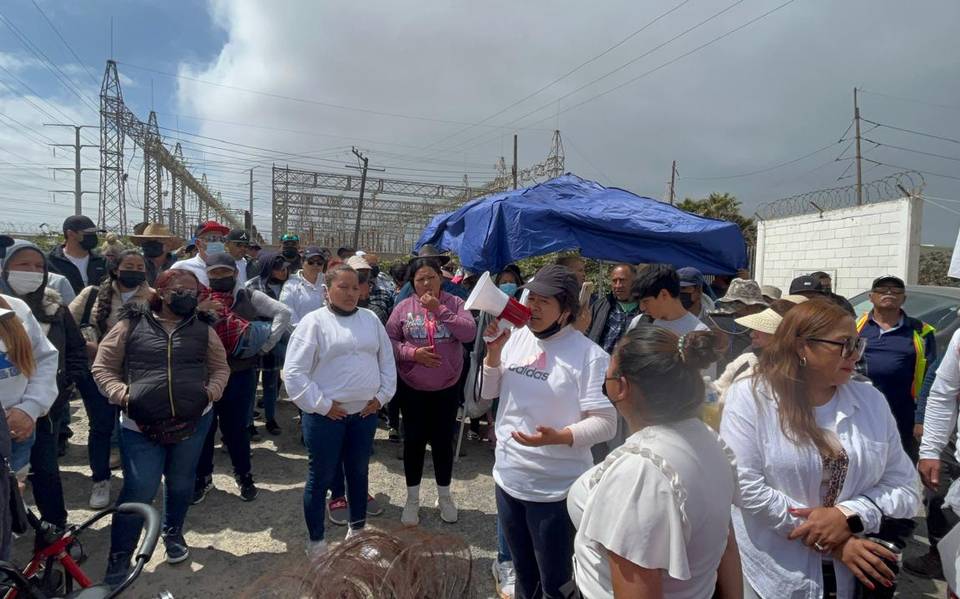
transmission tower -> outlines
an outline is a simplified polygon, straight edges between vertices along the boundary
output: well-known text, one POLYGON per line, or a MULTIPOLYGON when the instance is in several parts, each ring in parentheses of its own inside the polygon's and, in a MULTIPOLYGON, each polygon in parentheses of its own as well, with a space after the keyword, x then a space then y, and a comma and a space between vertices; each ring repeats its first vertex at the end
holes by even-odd
POLYGON ((124 108, 123 98, 115 62, 108 61, 100 96, 100 154, 101 160, 100 183, 100 199, 98 225, 101 229, 118 231, 122 235, 126 235, 126 225, 125 176, 123 172, 124 140, 124 130, 122 120, 124 108))
MULTIPOLYGON (((171 190, 171 211, 170 226, 174 233, 183 237, 187 237, 186 224, 186 210, 185 185, 184 180, 180 177, 174 174, 171 190)), ((183 164, 183 154, 181 144, 177 142, 174 149, 174 157, 179 163, 183 164)))
POLYGON ((144 222, 151 223, 164 223, 162 191, 162 174, 159 157, 158 147, 161 143, 156 113, 151 111, 144 131, 143 146, 144 160, 144 222))
POLYGON ((548 155, 544 163, 547 172, 548 178, 554 178, 564 174, 565 168, 565 158, 561 135, 559 130, 555 130, 553 136, 551 147, 548 155))

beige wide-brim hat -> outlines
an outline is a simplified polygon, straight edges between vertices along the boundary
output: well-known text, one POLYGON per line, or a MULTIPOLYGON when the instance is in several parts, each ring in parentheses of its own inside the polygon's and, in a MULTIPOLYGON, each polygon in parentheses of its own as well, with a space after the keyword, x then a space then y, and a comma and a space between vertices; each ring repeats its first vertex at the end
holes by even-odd
POLYGON ((782 321, 782 317, 772 309, 769 308, 758 313, 736 318, 735 322, 750 329, 758 331, 772 335, 776 333, 778 327, 782 321))
POLYGON ((134 244, 139 245, 146 241, 157 241, 164 242, 167 247, 177 247, 183 244, 183 239, 171 233, 165 225, 159 224, 148 224, 139 235, 131 235, 130 239, 134 244))
POLYGON ((808 301, 808 298, 802 295, 795 294, 791 295, 782 296, 781 300, 789 301, 795 304, 800 304, 808 301))

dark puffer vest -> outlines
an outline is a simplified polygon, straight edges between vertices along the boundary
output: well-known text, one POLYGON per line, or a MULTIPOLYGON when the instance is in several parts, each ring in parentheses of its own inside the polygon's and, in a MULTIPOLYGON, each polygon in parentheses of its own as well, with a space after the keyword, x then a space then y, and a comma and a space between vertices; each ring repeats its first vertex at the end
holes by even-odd
POLYGON ((169 334, 148 309, 132 304, 124 308, 122 318, 130 321, 130 328, 125 347, 125 369, 129 392, 127 415, 139 424, 148 424, 175 418, 185 421, 198 419, 210 401, 205 387, 207 380, 207 353, 209 341, 209 325, 195 315, 183 321, 169 334))

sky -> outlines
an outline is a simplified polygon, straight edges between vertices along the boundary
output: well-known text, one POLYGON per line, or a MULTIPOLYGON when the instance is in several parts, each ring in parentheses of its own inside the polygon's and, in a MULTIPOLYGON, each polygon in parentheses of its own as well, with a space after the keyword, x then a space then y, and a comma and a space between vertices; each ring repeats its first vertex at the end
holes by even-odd
MULTIPOLYGON (((546 158, 554 128, 561 130, 568 172, 662 200, 676 159, 678 199, 728 191, 739 198, 748 217, 766 202, 809 191, 853 184, 852 147, 853 87, 860 87, 865 183, 908 168, 925 171, 923 241, 952 246, 960 221, 960 58, 954 25, 960 21, 960 3, 950 0, 907 3, 890 0, 670 0, 583 2, 562 0, 338 3, 302 0, 90 1, 13 0, 0 6, 0 229, 34 230, 43 222, 55 229, 73 209, 72 189, 72 172, 49 170, 73 165, 73 150, 48 145, 73 142, 73 129, 45 126, 49 122, 96 125, 99 88, 107 58, 118 61, 125 102, 143 121, 155 109, 166 144, 181 142, 192 172, 207 179, 235 209, 247 207, 249 169, 254 168, 254 219, 261 231, 270 231, 270 170, 272 163, 346 173, 355 145, 388 177, 458 184, 466 173, 472 185, 493 178, 495 160, 512 152, 512 135, 518 134, 520 168, 546 158)), ((142 215, 142 162, 132 148, 128 153, 128 212, 133 223, 142 215)), ((83 167, 98 167, 96 147, 82 150, 83 167)), ((84 195, 84 213, 97 215, 97 195, 84 195)), ((84 190, 98 190, 98 174, 84 173, 84 190)), ((98 130, 84 130, 85 143, 97 144, 98 130)))

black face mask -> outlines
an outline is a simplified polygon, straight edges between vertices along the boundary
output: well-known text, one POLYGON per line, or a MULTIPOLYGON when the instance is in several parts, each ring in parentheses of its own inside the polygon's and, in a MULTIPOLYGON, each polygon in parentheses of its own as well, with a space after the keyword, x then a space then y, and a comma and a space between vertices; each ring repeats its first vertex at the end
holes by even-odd
POLYGON ((380 270, 380 266, 376 265, 371 267, 371 271, 370 274, 371 278, 377 278, 381 271, 380 270))
POLYGON ((227 278, 209 279, 209 285, 210 289, 216 292, 230 292, 236 287, 236 277, 225 277, 227 278))
POLYGON ((117 280, 120 284, 129 289, 138 287, 146 281, 146 273, 139 271, 118 271, 117 280))
POLYGON ((196 295, 182 292, 174 292, 171 297, 169 305, 171 312, 178 316, 185 317, 192 315, 196 310, 198 303, 198 299, 196 295))
POLYGON ((694 302, 692 294, 684 293, 680 293, 679 298, 684 308, 688 310, 694 305, 694 302))
POLYGON ((164 246, 162 242, 154 241, 146 241, 141 245, 144 256, 148 258, 155 258, 164 254, 164 246))
POLYGON ((80 246, 84 249, 88 251, 93 250, 99 243, 99 238, 97 234, 93 233, 88 233, 83 236, 80 242, 80 246))
POLYGON ((287 247, 282 250, 282 254, 285 259, 291 260, 295 259, 299 254, 298 249, 294 247, 287 247))
POLYGON ((561 321, 557 321, 545 330, 538 332, 533 332, 534 336, 542 340, 548 339, 557 333, 567 325, 561 321))
POLYGON ((339 316, 349 316, 354 314, 358 311, 359 307, 355 307, 354 310, 346 311, 338 307, 332 303, 327 304, 333 313, 339 316))

